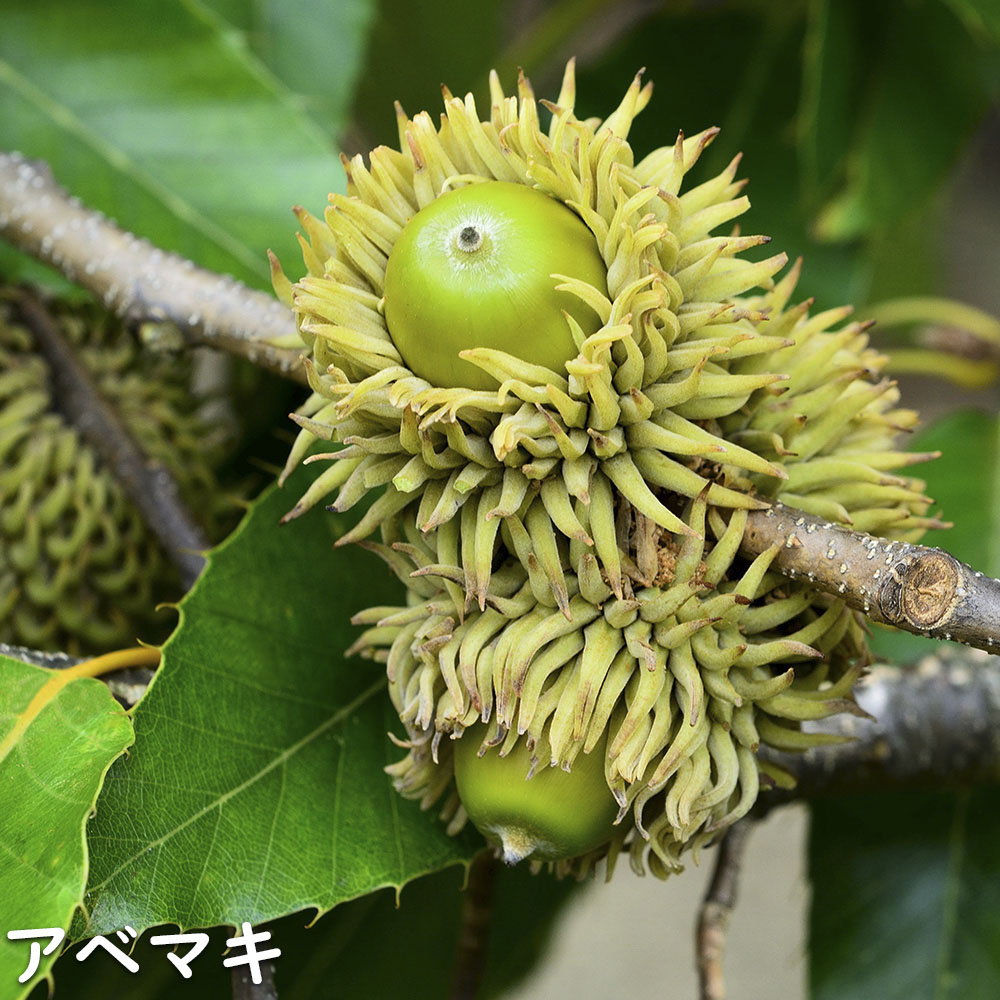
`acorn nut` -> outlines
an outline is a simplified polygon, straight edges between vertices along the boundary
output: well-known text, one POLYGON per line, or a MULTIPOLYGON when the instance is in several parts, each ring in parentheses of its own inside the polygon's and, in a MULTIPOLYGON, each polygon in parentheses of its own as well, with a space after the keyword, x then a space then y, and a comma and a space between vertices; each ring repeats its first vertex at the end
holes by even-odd
POLYGON ((471 821, 489 842, 499 847, 504 861, 511 865, 523 860, 554 861, 584 855, 610 840, 618 807, 606 782, 604 772, 606 737, 588 753, 580 753, 569 772, 553 766, 538 767, 537 755, 521 739, 506 756, 501 756, 499 747, 481 748, 486 727, 480 724, 469 729, 454 745, 455 780, 462 803, 471 821))
POLYGON ((451 190, 416 213, 404 228, 388 258, 385 276, 385 316, 389 334, 410 370, 437 386, 495 389, 498 381, 459 355, 463 349, 484 348, 507 351, 531 363, 560 372, 578 350, 563 311, 567 312, 588 336, 601 326, 597 315, 577 297, 557 287, 560 275, 582 280, 602 290, 606 288, 605 266, 592 233, 569 208, 535 188, 507 182, 487 181, 451 190))
POLYGON ((733 228, 748 206, 735 157, 718 175, 692 187, 686 178, 718 131, 710 128, 638 157, 629 143, 630 127, 651 96, 638 76, 606 120, 577 118, 572 62, 555 102, 538 102, 523 76, 513 96, 491 75, 489 115, 447 91, 440 129, 426 113, 399 118, 400 148, 381 147, 347 162, 348 186, 320 220, 301 212, 305 274, 294 284, 277 268, 274 288, 299 318, 313 394, 293 417, 302 429, 289 455, 285 476, 323 440, 345 446, 313 457, 331 463, 289 513, 292 518, 325 499, 340 513, 380 493, 338 545, 367 539, 407 588, 406 604, 368 608, 352 618, 366 629, 351 649, 386 663, 389 695, 405 730, 407 754, 387 768, 399 793, 439 812, 454 833, 470 818, 510 862, 526 857, 579 877, 627 852, 632 867, 664 878, 751 810, 762 786, 791 779, 760 747, 797 752, 831 739, 802 724, 855 708, 851 688, 869 661, 861 617, 838 598, 770 570, 777 548, 748 561, 740 552, 748 515, 777 499, 827 520, 907 543, 938 524, 921 482, 905 468, 930 456, 900 451, 895 437, 917 421, 891 380, 878 377, 886 361, 844 308, 809 315, 810 301, 794 302, 800 267, 781 253, 745 259, 769 239, 733 228))

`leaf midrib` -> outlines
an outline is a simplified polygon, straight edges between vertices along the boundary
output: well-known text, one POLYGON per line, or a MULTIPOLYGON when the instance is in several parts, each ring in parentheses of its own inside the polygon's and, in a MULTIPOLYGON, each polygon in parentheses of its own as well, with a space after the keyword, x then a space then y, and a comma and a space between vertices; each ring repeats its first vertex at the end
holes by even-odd
POLYGON ((381 678, 344 706, 250 777, 204 806, 181 823, 146 845, 124 861, 99 883, 88 887, 88 895, 92 896, 104 889, 111 883, 127 868, 149 851, 161 847, 172 838, 215 809, 220 808, 290 759, 307 745, 354 713, 367 701, 384 690, 387 682, 381 678))

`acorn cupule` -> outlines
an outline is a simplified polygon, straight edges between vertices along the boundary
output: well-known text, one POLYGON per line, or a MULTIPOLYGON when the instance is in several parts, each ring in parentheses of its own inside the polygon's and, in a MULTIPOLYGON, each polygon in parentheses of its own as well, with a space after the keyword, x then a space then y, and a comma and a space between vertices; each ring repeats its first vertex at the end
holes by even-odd
POLYGON ((780 253, 750 261, 741 255, 768 242, 731 228, 749 206, 735 157, 718 175, 691 187, 686 178, 719 130, 713 127, 636 158, 628 131, 652 95, 638 75, 605 121, 577 118, 572 61, 544 129, 532 88, 523 75, 513 96, 491 75, 490 110, 482 120, 473 99, 446 95, 441 127, 426 113, 400 118, 400 145, 349 160, 347 195, 336 195, 322 220, 303 213, 305 275, 288 290, 311 358, 307 367, 314 394, 303 407, 286 474, 318 439, 339 441, 345 449, 294 508, 296 516, 331 493, 338 512, 382 492, 340 544, 367 539, 407 587, 409 604, 356 615, 366 628, 353 649, 386 662, 390 695, 407 733, 407 754, 388 769, 399 792, 429 807, 438 802, 452 831, 469 816, 513 857, 557 856, 529 822, 526 806, 509 811, 499 790, 478 809, 478 783, 459 777, 474 728, 488 723, 509 756, 546 743, 553 767, 513 785, 540 788, 546 773, 593 763, 604 740, 602 785, 619 821, 598 845, 552 862, 558 872, 584 873, 626 851, 634 868, 665 876, 751 809, 763 782, 784 778, 758 749, 802 750, 820 739, 801 723, 852 708, 850 687, 869 659, 860 616, 837 598, 770 571, 771 551, 748 563, 738 555, 748 513, 778 499, 834 522, 909 542, 936 525, 922 482, 901 472, 916 459, 897 448, 894 437, 916 424, 861 323, 849 323, 849 308, 810 314, 810 302, 793 302, 801 266, 780 253), (541 255, 526 273, 515 267, 537 249, 541 255), (520 206, 504 223, 506 202, 520 206))

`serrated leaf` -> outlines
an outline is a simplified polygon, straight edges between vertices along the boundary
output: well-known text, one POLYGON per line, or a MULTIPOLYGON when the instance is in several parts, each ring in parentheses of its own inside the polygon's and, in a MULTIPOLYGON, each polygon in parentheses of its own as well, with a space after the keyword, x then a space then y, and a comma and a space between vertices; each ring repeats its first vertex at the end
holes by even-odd
POLYGON ((1000 987, 1000 790, 985 789, 938 794, 900 793, 832 800, 813 805, 809 860, 813 882, 810 931, 812 997, 821 1000, 994 1000, 1000 987))
MULTIPOLYGON (((0 999, 11 1000, 27 995, 37 978, 22 986, 17 980, 28 968, 30 942, 6 938, 9 931, 67 927, 82 898, 88 870, 83 830, 109 765, 132 742, 132 728, 124 711, 103 684, 94 679, 36 667, 0 655, 0 839, 0 999)), ((42 978, 57 955, 43 956, 36 977, 42 978)), ((52 939, 42 936, 39 945, 44 948, 52 939)))
POLYGON ((476 838, 450 838, 442 825, 396 794, 382 768, 402 754, 386 737, 387 729, 400 729, 386 695, 383 666, 343 655, 357 634, 348 617, 363 607, 400 600, 399 586, 376 557, 356 547, 332 549, 344 521, 318 509, 281 528, 277 522, 309 483, 302 472, 282 492, 272 488, 254 507, 232 537, 209 556, 207 569, 180 606, 181 624, 164 648, 162 668, 134 713, 136 744, 129 757, 111 770, 96 820, 87 831, 93 859, 87 897, 90 921, 84 933, 100 933, 127 924, 139 929, 170 921, 185 927, 267 921, 308 907, 323 912, 336 904, 471 858, 476 838))
POLYGON ((49 162, 58 181, 83 200, 163 248, 177 251, 202 265, 262 286, 268 285, 267 247, 292 260, 297 256, 291 207, 298 202, 320 212, 330 190, 343 188, 343 172, 332 148, 285 86, 265 70, 237 33, 196 0, 53 0, 31 4, 0 0, 0 145, 49 162))

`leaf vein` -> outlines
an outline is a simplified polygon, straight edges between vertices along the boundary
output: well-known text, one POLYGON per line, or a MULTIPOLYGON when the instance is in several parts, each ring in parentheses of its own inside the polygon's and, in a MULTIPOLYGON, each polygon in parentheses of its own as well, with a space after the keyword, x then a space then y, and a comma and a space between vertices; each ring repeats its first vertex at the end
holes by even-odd
POLYGON ((90 889, 91 894, 98 893, 140 857, 145 850, 161 847, 172 838, 216 808, 221 807, 283 764, 311 742, 342 721, 368 700, 383 690, 386 682, 380 679, 298 741, 285 750, 259 771, 231 790, 222 794, 216 799, 124 861, 105 878, 90 889))

